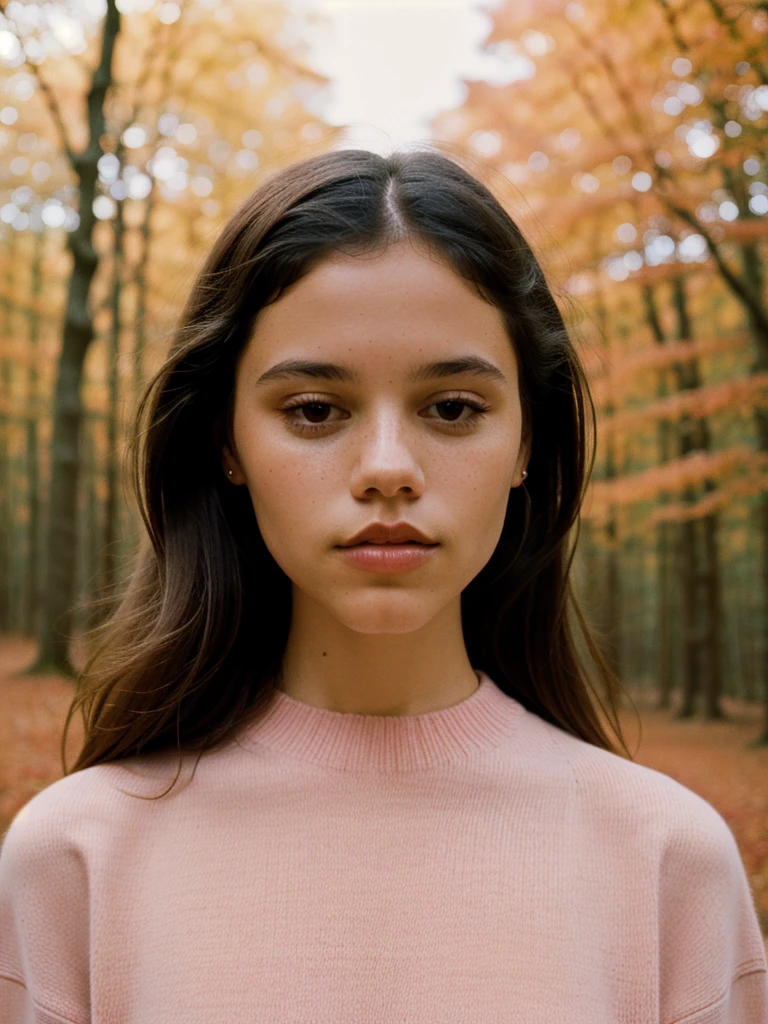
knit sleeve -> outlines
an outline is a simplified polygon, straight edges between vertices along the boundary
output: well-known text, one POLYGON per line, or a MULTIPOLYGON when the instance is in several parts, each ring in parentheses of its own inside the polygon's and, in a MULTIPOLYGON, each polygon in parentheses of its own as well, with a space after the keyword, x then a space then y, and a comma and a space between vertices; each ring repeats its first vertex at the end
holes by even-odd
POLYGON ((725 820, 710 804, 689 791, 690 814, 684 814, 665 846, 660 872, 659 914, 660 918, 660 1024, 768 1024, 768 966, 757 913, 736 840, 725 820))
POLYGON ((9 826, 0 848, 0 1020, 5 1024, 88 1024, 90 1019, 88 953, 88 884, 85 860, 81 850, 66 836, 50 794, 43 790, 20 810, 9 826))

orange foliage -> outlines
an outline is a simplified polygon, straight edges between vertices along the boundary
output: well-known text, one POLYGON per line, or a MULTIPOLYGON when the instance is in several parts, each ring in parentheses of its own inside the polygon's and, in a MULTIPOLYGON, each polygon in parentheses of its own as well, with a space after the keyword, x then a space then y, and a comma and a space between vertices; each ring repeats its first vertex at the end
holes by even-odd
MULTIPOLYGON (((696 388, 679 391, 636 408, 632 408, 610 416, 597 416, 598 433, 607 434, 611 432, 633 429, 645 421, 676 420, 684 416, 701 419, 725 409, 746 414, 754 407, 768 405, 768 373, 761 373, 745 379, 726 380, 696 388)), ((594 382, 592 393, 597 406, 616 396, 611 376, 607 380, 594 382)))
MULTIPOLYGON (((661 493, 675 494, 707 480, 718 480, 738 472, 746 475, 742 482, 746 493, 755 493, 762 488, 768 489, 768 453, 757 452, 746 446, 735 446, 723 451, 710 452, 697 450, 686 455, 632 474, 611 479, 591 482, 583 510, 584 518, 603 522, 610 514, 611 507, 651 500, 661 493)), ((664 509, 666 518, 675 518, 668 509, 664 509)), ((730 486, 736 486, 737 481, 729 481, 730 486)))
POLYGON ((703 518, 730 507, 734 500, 761 494, 768 489, 768 473, 761 476, 744 477, 722 483, 716 490, 706 493, 705 496, 689 504, 673 503, 663 505, 653 510, 648 517, 647 524, 651 526, 661 522, 681 522, 703 518))
POLYGON ((611 352, 586 349, 580 353, 581 362, 589 376, 593 397, 597 392, 599 377, 609 377, 612 394, 616 395, 616 388, 636 379, 637 374, 645 370, 663 370, 687 363, 693 360, 723 352, 743 352, 751 341, 745 331, 733 335, 690 341, 671 341, 638 350, 624 357, 610 361, 611 352))

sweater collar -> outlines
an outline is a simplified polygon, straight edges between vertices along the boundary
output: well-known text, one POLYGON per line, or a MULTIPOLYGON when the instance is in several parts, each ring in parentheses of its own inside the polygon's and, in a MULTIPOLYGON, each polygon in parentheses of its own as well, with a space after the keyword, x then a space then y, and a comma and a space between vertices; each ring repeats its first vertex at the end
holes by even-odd
POLYGON ((510 734, 524 708, 516 700, 503 692, 484 671, 475 669, 481 684, 471 696, 448 708, 416 715, 385 716, 338 712, 308 704, 275 689, 268 710, 239 737, 239 744, 248 747, 266 747, 292 757, 338 770, 392 773, 412 771, 467 757, 474 752, 498 747, 510 734))

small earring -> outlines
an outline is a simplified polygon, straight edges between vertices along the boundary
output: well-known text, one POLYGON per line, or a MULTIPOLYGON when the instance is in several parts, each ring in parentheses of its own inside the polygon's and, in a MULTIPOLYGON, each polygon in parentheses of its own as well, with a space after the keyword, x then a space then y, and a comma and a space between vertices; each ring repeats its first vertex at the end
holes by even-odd
POLYGON ((527 470, 523 470, 521 475, 524 480, 526 478, 528 474, 527 470))
POLYGON ((227 471, 229 476, 231 477, 233 475, 233 471, 231 469, 227 471))

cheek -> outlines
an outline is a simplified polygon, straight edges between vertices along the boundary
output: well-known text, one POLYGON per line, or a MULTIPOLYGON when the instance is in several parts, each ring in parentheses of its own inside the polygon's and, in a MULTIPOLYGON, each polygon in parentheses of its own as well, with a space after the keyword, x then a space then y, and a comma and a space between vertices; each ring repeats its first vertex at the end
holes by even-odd
POLYGON ((244 466, 249 490, 257 521, 265 541, 271 547, 274 543, 292 544, 300 533, 302 520, 307 514, 306 507, 312 501, 306 485, 290 468, 269 459, 259 459, 253 456, 244 466))
POLYGON ((476 495, 474 518, 480 529, 483 543, 491 541, 491 551, 495 546, 502 529, 510 496, 511 478, 507 465, 503 464, 498 466, 494 472, 488 473, 480 486, 476 495))
POLYGON ((329 476, 317 459, 308 458, 279 445, 251 442, 245 437, 242 444, 237 442, 240 459, 257 522, 265 543, 273 556, 286 571, 289 564, 301 559, 301 553, 313 535, 313 527, 322 522, 321 511, 329 506, 328 484, 329 476))
POLYGON ((465 449, 450 453, 448 458, 440 461, 439 477, 453 488, 459 500, 468 502, 482 514, 483 509, 490 513, 499 501, 506 503, 509 490, 515 480, 515 466, 519 451, 519 438, 515 430, 508 428, 489 433, 477 445, 468 445, 465 449))
POLYGON ((461 486, 456 488, 456 521, 467 533, 467 539, 473 551, 472 559, 485 563, 493 553, 501 536, 514 479, 514 465, 517 451, 507 443, 495 449, 486 449, 469 464, 464 467, 465 475, 461 486))

